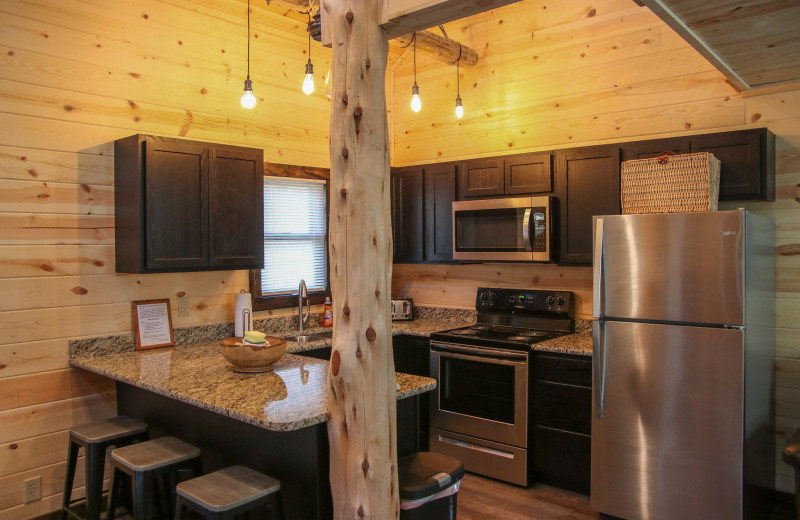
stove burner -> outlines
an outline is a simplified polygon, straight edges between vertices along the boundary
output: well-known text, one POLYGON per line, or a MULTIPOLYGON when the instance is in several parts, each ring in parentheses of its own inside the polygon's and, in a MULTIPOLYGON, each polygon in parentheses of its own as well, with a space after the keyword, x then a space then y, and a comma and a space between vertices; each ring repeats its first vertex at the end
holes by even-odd
POLYGON ((476 324, 470 328, 476 331, 486 331, 491 329, 491 326, 487 325, 476 324))
POLYGON ((519 335, 515 336, 511 336, 507 338, 506 339, 510 341, 529 341, 530 337, 526 335, 519 335))
POLYGON ((518 335, 529 338, 531 337, 535 337, 548 336, 552 333, 550 333, 542 331, 527 331, 526 332, 522 332, 518 335))
POLYGON ((477 335, 479 331, 472 328, 467 328, 463 329, 458 329, 450 331, 450 333, 458 335, 469 336, 473 336, 477 335))

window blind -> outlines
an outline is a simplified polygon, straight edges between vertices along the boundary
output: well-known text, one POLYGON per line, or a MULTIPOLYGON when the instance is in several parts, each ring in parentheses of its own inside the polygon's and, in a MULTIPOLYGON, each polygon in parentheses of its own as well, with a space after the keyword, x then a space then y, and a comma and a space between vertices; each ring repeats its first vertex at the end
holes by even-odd
POLYGON ((261 290, 263 296, 297 292, 300 279, 304 279, 309 291, 325 290, 327 283, 328 260, 327 247, 326 182, 320 181, 266 177, 264 184, 264 242, 265 266, 261 273, 261 290))

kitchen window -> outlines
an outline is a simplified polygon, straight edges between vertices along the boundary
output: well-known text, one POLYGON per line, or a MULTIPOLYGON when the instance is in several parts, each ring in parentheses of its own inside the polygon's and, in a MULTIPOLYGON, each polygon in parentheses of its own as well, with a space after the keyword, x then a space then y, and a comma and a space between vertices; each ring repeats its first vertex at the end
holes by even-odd
POLYGON ((312 303, 322 303, 329 292, 328 280, 327 229, 327 185, 326 181, 278 177, 264 177, 264 270, 251 271, 251 286, 254 308, 263 309, 297 306, 298 285, 301 279, 305 280, 312 303))

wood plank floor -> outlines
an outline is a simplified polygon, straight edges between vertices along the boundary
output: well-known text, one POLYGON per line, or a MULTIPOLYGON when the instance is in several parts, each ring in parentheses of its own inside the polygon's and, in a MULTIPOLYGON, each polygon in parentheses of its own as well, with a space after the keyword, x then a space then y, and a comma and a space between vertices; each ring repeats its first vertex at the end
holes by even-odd
MULTIPOLYGON (((591 510, 587 496, 539 484, 524 488, 477 475, 468 472, 463 479, 457 501, 457 520, 599 520, 599 515, 591 510)), ((793 495, 779 494, 768 520, 795 520, 793 495)))

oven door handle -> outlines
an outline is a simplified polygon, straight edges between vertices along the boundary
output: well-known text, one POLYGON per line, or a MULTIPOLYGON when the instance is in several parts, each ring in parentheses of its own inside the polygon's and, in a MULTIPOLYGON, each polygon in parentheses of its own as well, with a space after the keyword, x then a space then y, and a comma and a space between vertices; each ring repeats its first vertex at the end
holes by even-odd
POLYGON ((444 343, 431 343, 431 351, 458 354, 477 356, 488 358, 500 359, 525 362, 527 359, 527 353, 508 350, 503 349, 485 348, 444 343))

